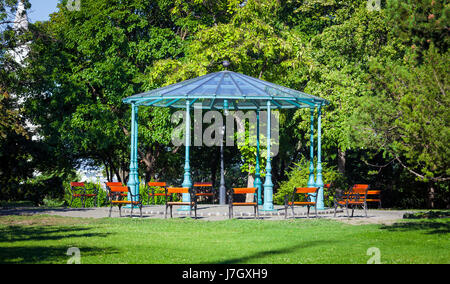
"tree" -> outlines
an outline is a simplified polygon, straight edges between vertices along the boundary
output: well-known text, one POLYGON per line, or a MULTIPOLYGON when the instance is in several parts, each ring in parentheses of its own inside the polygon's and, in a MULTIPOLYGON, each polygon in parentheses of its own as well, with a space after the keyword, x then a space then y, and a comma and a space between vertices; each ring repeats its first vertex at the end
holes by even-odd
MULTIPOLYGON (((130 107, 122 103, 123 98, 144 91, 141 81, 145 71, 155 60, 166 58, 176 58, 183 55, 184 44, 179 36, 175 33, 176 25, 172 22, 166 1, 129 0, 120 2, 87 0, 82 2, 82 9, 78 11, 69 11, 65 6, 65 1, 61 2, 59 12, 53 14, 49 22, 38 23, 32 27, 34 37, 26 80, 29 84, 27 106, 28 114, 36 124, 41 125, 40 131, 48 144, 61 150, 62 156, 72 161, 74 166, 86 160, 96 165, 104 165, 108 170, 110 179, 115 175, 122 183, 128 179, 129 156, 130 107)), ((157 173, 156 161, 169 151, 166 146, 170 141, 171 124, 167 123, 170 114, 168 110, 143 108, 140 111, 140 135, 139 154, 144 166, 146 179, 154 178, 157 173)))
POLYGON ((450 173, 448 155, 450 151, 448 146, 450 141, 449 99, 447 95, 449 78, 448 72, 449 68, 448 57, 450 53, 439 54, 432 45, 423 55, 423 63, 419 65, 414 52, 407 55, 406 62, 393 62, 380 64, 380 62, 374 61, 371 69, 372 73, 371 80, 373 88, 377 89, 377 96, 363 97, 361 103, 361 110, 358 115, 357 123, 361 132, 356 132, 363 145, 376 149, 382 149, 388 152, 390 156, 421 180, 444 181, 449 180, 450 173))
MULTIPOLYGON (((353 132, 349 119, 352 113, 359 112, 357 98, 364 95, 369 91, 366 85, 366 76, 369 63, 369 59, 391 51, 385 49, 388 32, 388 28, 384 20, 385 14, 381 12, 367 10, 365 4, 361 4, 349 18, 343 22, 324 29, 323 32, 313 37, 306 53, 310 59, 308 76, 309 80, 305 88, 306 92, 329 100, 332 104, 323 111, 323 147, 327 154, 324 156, 338 161, 338 168, 341 173, 345 173, 345 154, 347 149, 353 148, 352 142, 349 135, 353 132)), ((303 139, 308 140, 309 132, 309 111, 299 110, 296 115, 302 118, 299 124, 299 134, 303 139)))
POLYGON ((395 162, 418 180, 426 183, 428 190, 428 207, 434 207, 436 189, 449 180, 449 112, 448 85, 449 81, 448 46, 448 31, 441 25, 448 25, 448 8, 439 1, 413 1, 400 5, 394 1, 388 1, 386 22, 390 25, 387 48, 397 51, 398 56, 394 58, 387 55, 371 58, 367 77, 369 91, 358 102, 360 111, 354 114, 352 141, 358 141, 359 146, 371 149, 376 153, 382 153, 390 163, 395 162))
MULTIPOLYGON (((3 30, 8 27, 8 25, 14 24, 14 13, 16 12, 17 0, 0 0, 0 30, 4 31, 3 30)), ((25 9, 29 9, 31 5, 28 0, 20 0, 23 2, 25 9)))

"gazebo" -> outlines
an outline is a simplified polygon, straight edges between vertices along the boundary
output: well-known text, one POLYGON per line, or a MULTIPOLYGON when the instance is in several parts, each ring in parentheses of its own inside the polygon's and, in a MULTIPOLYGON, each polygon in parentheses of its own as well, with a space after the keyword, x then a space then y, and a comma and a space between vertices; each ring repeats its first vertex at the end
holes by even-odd
MULTIPOLYGON (((311 113, 310 152, 310 162, 308 187, 320 187, 317 199, 317 209, 324 209, 323 196, 323 187, 321 157, 321 113, 324 106, 330 104, 327 100, 285 87, 238 73, 230 71, 220 71, 149 91, 144 93, 134 95, 123 100, 124 103, 131 104, 132 111, 131 122, 131 153, 130 172, 128 185, 133 194, 139 194, 138 159, 138 109, 142 106, 167 107, 185 109, 186 113, 185 155, 184 176, 182 187, 190 188, 194 185, 191 178, 190 159, 190 130, 191 123, 190 114, 191 108, 199 108, 207 110, 255 110, 257 114, 258 129, 257 138, 257 155, 255 168, 256 172, 254 185, 258 190, 260 197, 263 185, 264 191, 264 197, 263 210, 269 211, 274 210, 273 201, 273 187, 271 169, 271 110, 278 109, 309 108, 311 113), (259 161, 259 116, 260 110, 267 110, 267 160, 265 181, 262 185, 259 161), (318 136, 317 147, 317 158, 316 179, 314 175, 314 115, 316 108, 318 112, 317 132, 318 136)), ((189 194, 183 195, 183 201, 189 202, 189 194)))

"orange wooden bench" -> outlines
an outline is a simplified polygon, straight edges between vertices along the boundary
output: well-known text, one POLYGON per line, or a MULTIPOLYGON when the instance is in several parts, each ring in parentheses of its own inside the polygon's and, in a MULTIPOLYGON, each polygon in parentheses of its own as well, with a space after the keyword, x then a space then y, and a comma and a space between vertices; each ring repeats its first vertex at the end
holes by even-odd
MULTIPOLYGON (((120 186, 124 185, 120 182, 105 182, 106 188, 108 193, 107 194, 108 202, 110 202, 111 201, 110 186, 120 186)), ((127 196, 126 192, 125 194, 121 194, 124 196, 127 196)))
POLYGON ((374 202, 379 204, 379 208, 382 208, 381 197, 381 190, 368 190, 367 193, 367 197, 366 202, 374 202))
POLYGON ((166 182, 148 182, 148 186, 150 187, 148 194, 148 196, 147 203, 150 204, 150 197, 152 197, 154 205, 155 204, 156 204, 155 196, 166 196, 165 190, 167 186, 166 182), (160 191, 155 192, 155 189, 160 191))
POLYGON ((195 214, 195 218, 197 218, 197 197, 195 191, 195 189, 183 188, 167 188, 166 186, 166 192, 165 190, 166 196, 165 218, 167 218, 167 209, 170 208, 170 215, 172 219, 173 217, 173 213, 172 215, 173 207, 174 206, 189 206, 189 216, 192 217, 192 209, 194 209, 195 214), (176 194, 189 194, 190 196, 190 202, 174 202, 172 197, 176 194))
POLYGON ((131 209, 130 218, 132 215, 134 206, 138 206, 140 210, 140 216, 142 219, 142 202, 139 198, 139 195, 133 195, 128 186, 110 185, 109 188, 109 195, 111 198, 110 202, 110 206, 109 217, 111 217, 111 213, 112 211, 113 205, 117 205, 119 208, 119 213, 120 217, 122 216, 121 211, 122 206, 125 205, 131 205, 131 209), (126 200, 124 196, 129 196, 130 200, 126 200))
POLYGON ((196 188, 196 194, 199 198, 200 197, 204 196, 211 197, 213 205, 215 202, 215 191, 211 182, 197 182, 195 183, 194 184, 194 188, 196 188), (210 190, 207 189, 210 188, 210 190))
POLYGON ((229 219, 233 218, 233 207, 236 206, 247 206, 254 207, 254 211, 255 219, 259 218, 258 203, 256 202, 234 202, 234 195, 235 195, 256 194, 257 190, 257 188, 234 188, 228 192, 229 198, 229 219))
POLYGON ((293 218, 295 218, 294 207, 297 206, 307 206, 307 218, 309 218, 310 207, 314 206, 315 210, 316 217, 317 219, 317 205, 316 201, 312 202, 311 197, 313 196, 317 197, 318 195, 319 188, 317 187, 312 187, 310 188, 304 187, 300 188, 294 188, 293 192, 291 195, 291 201, 289 201, 289 195, 285 195, 285 218, 287 218, 287 211, 290 206, 292 208, 292 212, 293 218), (305 201, 295 201, 297 195, 303 196, 304 200, 305 201))
POLYGON ((95 198, 94 205, 96 208, 97 204, 98 193, 96 188, 94 192, 95 193, 87 193, 87 190, 84 182, 71 182, 70 184, 71 198, 70 207, 72 206, 73 202, 74 199, 79 198, 81 199, 82 206, 84 209, 85 205, 86 198, 95 198))
POLYGON ((353 218, 355 208, 360 207, 364 210, 366 218, 367 216, 367 194, 370 186, 367 184, 356 184, 347 191, 343 193, 337 194, 335 197, 335 210, 334 215, 336 218, 336 213, 337 207, 344 207, 347 213, 347 217, 349 217, 348 207, 352 207, 352 216, 353 218))

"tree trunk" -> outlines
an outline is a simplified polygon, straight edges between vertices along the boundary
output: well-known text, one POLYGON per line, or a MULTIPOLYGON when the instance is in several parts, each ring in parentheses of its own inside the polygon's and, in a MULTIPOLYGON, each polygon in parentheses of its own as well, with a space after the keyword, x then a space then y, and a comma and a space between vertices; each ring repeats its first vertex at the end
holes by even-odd
MULTIPOLYGON (((254 181, 255 177, 254 175, 249 173, 248 176, 247 187, 250 188, 254 187, 254 181)), ((254 202, 254 194, 246 194, 246 202, 254 202)))
POLYGON ((434 183, 430 183, 428 189, 428 208, 433 209, 435 206, 434 202, 435 196, 435 190, 433 184, 434 183))
POLYGON ((344 174, 345 174, 346 158, 346 151, 339 148, 338 149, 338 169, 339 173, 344 174))

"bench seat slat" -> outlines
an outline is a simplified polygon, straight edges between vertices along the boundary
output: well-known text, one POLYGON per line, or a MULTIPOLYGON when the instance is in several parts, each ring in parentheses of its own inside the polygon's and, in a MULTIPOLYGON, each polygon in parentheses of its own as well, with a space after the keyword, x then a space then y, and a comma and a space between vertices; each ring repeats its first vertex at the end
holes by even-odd
POLYGON ((122 200, 118 201, 115 200, 111 201, 112 203, 121 204, 138 204, 141 202, 137 201, 130 201, 122 200))
POLYGON ((196 193, 197 196, 212 196, 215 194, 211 193, 196 193))
POLYGON ((212 187, 212 183, 196 183, 195 182, 194 187, 212 187))
MULTIPOLYGON (((294 202, 294 205, 314 205, 317 203, 313 202, 294 202)), ((289 205, 292 205, 292 202, 288 202, 289 205)))
POLYGON ((237 202, 232 204, 235 206, 256 206, 256 203, 254 202, 237 202))
POLYGON ((167 202, 167 205, 194 205, 194 202, 167 202))

